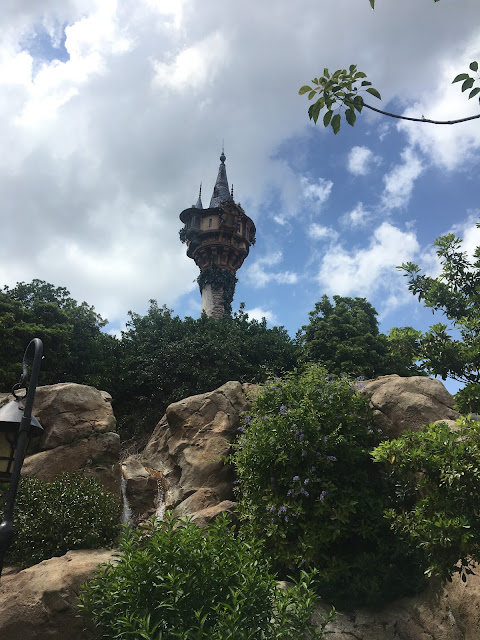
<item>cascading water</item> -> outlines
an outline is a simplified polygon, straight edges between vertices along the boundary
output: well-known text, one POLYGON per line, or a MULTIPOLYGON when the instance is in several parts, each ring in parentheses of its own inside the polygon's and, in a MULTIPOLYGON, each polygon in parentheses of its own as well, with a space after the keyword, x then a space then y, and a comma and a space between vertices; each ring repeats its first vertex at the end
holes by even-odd
POLYGON ((126 490, 126 480, 122 472, 121 477, 121 485, 122 505, 121 524, 127 524, 131 526, 133 525, 133 520, 132 511, 127 499, 126 490))

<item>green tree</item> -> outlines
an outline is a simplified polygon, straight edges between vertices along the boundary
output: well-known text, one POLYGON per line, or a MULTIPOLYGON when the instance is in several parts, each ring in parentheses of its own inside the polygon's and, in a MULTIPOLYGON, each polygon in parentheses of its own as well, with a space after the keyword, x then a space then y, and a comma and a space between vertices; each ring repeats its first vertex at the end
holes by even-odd
POLYGON ((388 347, 389 367, 390 373, 395 373, 402 376, 407 376, 428 375, 421 361, 422 357, 422 350, 421 346, 422 332, 410 326, 404 327, 395 327, 390 330, 387 336, 388 347))
POLYGON ((101 332, 107 321, 97 314, 94 309, 85 302, 79 304, 71 297, 68 290, 37 279, 29 283, 20 282, 13 288, 5 287, 0 292, 0 388, 9 389, 19 376, 24 349, 33 336, 41 338, 44 343, 44 351, 45 355, 40 372, 40 384, 46 384, 69 381, 106 387, 110 385, 113 371, 116 367, 111 366, 115 358, 116 342, 114 338, 101 332))
MULTIPOLYGON (((435 278, 422 274, 418 265, 411 262, 404 263, 399 267, 408 279, 408 288, 426 306, 436 311, 441 310, 460 335, 456 338, 452 337, 448 324, 438 323, 433 325, 421 340, 422 356, 428 371, 445 379, 449 377, 467 384, 466 390, 459 394, 473 397, 477 396, 480 383, 480 321, 479 317, 480 293, 480 246, 475 251, 472 261, 462 249, 462 239, 452 233, 439 237, 434 242, 442 267, 440 275, 435 278)), ((475 411, 480 409, 478 402, 475 411)))
POLYGON ((386 336, 379 333, 378 324, 376 317, 377 313, 373 307, 365 298, 333 296, 333 304, 325 294, 320 301, 316 303, 313 311, 309 313, 310 324, 303 326, 296 338, 303 347, 303 358, 307 361, 320 362, 330 373, 337 374, 345 373, 352 376, 370 378, 392 372, 388 370, 388 344, 386 336))
MULTIPOLYGON (((354 126, 357 117, 357 113, 361 113, 364 107, 381 114, 394 118, 412 121, 435 124, 454 124, 480 118, 480 114, 455 120, 439 121, 428 119, 423 116, 418 118, 408 117, 384 111, 366 103, 361 93, 367 93, 381 100, 381 95, 372 85, 364 72, 358 70, 357 65, 351 64, 349 70, 339 69, 331 73, 325 68, 322 75, 313 79, 311 85, 305 85, 300 88, 299 95, 307 94, 308 100, 317 99, 308 109, 308 115, 316 124, 323 109, 326 110, 323 116, 323 123, 325 127, 331 126, 336 135, 340 129, 342 111, 348 124, 354 126)), ((469 71, 477 75, 472 77, 469 73, 461 73, 456 76, 452 83, 462 82, 461 88, 462 92, 469 91, 469 99, 476 97, 480 92, 480 76, 478 72, 479 66, 477 61, 472 61, 469 66, 469 71), (479 85, 474 87, 475 82, 479 85)), ((369 0, 372 9, 374 9, 375 0, 369 0)))
POLYGON ((120 414, 120 430, 123 438, 152 428, 152 421, 157 420, 170 403, 192 395, 212 390, 230 380, 254 382, 265 379, 269 371, 276 373, 294 368, 298 349, 283 327, 267 328, 266 321, 250 320, 242 307, 238 313, 219 319, 208 317, 204 314, 198 319, 189 317, 182 319, 165 306, 160 307, 153 299, 145 316, 131 312, 126 331, 122 333, 120 367, 117 371, 118 380, 114 395, 118 400, 116 406, 120 414))

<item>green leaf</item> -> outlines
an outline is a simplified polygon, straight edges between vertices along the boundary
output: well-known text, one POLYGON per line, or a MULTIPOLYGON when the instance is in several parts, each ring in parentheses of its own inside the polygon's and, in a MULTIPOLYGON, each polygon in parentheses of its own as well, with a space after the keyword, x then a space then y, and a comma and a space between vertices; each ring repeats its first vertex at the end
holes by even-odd
POLYGON ((367 74, 363 72, 357 72, 354 77, 354 79, 363 78, 367 77, 367 74))
POLYGON ((354 107, 359 113, 362 111, 364 103, 363 100, 362 96, 358 95, 354 97, 354 107))
POLYGON ((356 115, 353 109, 347 109, 345 112, 345 116, 348 123, 352 126, 354 126, 356 119, 356 115))
POLYGON ((330 74, 329 73, 328 68, 324 68, 324 75, 326 78, 330 78, 330 74))
POLYGON ((328 110, 324 115, 323 120, 324 126, 327 127, 330 123, 333 113, 333 111, 332 110, 328 110))
POLYGON ((367 92, 381 100, 381 96, 379 92, 375 89, 372 87, 368 87, 370 88, 366 89, 367 92))
POLYGON ((314 90, 312 90, 309 94, 308 96, 308 100, 310 100, 316 95, 316 91, 314 90))
POLYGON ((476 87, 471 91, 469 95, 469 99, 470 99, 475 96, 479 93, 480 93, 480 87, 476 87))
POLYGON ((453 81, 452 80, 452 84, 457 82, 465 80, 469 78, 469 75, 465 73, 464 73, 457 75, 453 81))
POLYGON ((332 119, 331 121, 331 125, 335 135, 337 134, 340 129, 341 123, 341 118, 340 114, 336 114, 332 119))
POLYGON ((470 62, 469 68, 473 71, 477 72, 478 70, 478 62, 474 61, 471 64, 470 62))
POLYGON ((316 125, 322 106, 320 100, 316 101, 313 105, 312 104, 308 111, 310 119, 313 119, 316 125))
POLYGON ((349 68, 350 74, 352 74, 356 71, 357 67, 357 65, 352 64, 349 68))
POLYGON ((370 86, 372 83, 368 81, 362 81, 361 86, 370 86))
POLYGON ((474 83, 474 79, 470 77, 462 83, 462 92, 463 92, 472 87, 474 83))
POLYGON ((369 0, 370 4, 372 9, 374 9, 375 0, 369 0))
POLYGON ((310 86, 306 85, 304 85, 299 89, 299 95, 302 95, 310 91, 311 93, 312 89, 310 86))

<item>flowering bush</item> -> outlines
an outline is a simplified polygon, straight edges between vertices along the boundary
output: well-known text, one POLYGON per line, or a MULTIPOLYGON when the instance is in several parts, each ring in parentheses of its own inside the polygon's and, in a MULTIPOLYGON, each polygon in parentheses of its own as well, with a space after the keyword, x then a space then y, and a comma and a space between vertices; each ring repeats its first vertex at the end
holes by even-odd
POLYGON ((193 523, 170 518, 163 522, 156 520, 137 530, 124 529, 117 562, 102 566, 93 579, 82 587, 80 609, 84 616, 94 622, 99 638, 120 640, 135 639, 154 640, 180 638, 191 640, 292 640, 320 638, 327 623, 335 615, 332 610, 317 627, 309 620, 316 601, 310 586, 312 577, 303 572, 298 583, 287 589, 279 589, 263 555, 262 545, 259 541, 236 538, 224 516, 218 519, 208 530, 202 531, 193 523))
POLYGON ((376 603, 416 588, 422 565, 402 542, 393 537, 383 511, 389 506, 387 483, 383 480, 381 467, 373 463, 370 452, 381 440, 382 434, 373 429, 368 399, 361 389, 345 378, 334 378, 318 365, 309 365, 303 373, 294 372, 267 382, 254 397, 252 409, 243 419, 242 434, 236 443, 233 458, 237 471, 240 515, 257 536, 266 537, 268 550, 278 569, 288 572, 301 567, 315 567, 318 571, 318 586, 322 596, 342 606, 376 603))

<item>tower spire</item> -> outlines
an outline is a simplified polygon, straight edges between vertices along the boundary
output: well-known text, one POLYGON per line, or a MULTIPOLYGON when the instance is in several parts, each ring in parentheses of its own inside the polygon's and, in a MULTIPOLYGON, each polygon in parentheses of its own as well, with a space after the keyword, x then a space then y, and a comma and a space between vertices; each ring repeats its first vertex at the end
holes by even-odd
POLYGON ((220 158, 220 166, 218 172, 217 178, 210 204, 210 208, 218 207, 221 203, 232 200, 230 193, 226 171, 225 162, 226 158, 223 148, 220 158))
POLYGON ((200 183, 199 194, 197 202, 194 206, 194 208, 201 209, 203 209, 203 206, 201 198, 202 188, 202 183, 200 183))

